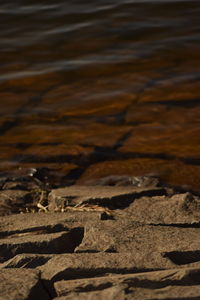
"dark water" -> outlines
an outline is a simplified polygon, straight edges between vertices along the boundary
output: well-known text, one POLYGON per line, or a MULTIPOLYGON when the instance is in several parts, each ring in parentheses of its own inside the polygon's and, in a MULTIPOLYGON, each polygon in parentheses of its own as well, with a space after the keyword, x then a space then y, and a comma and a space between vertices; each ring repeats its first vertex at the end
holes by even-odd
POLYGON ((181 185, 188 185, 199 189, 200 177, 200 133, 200 109, 199 105, 200 91, 199 79, 200 75, 200 1, 135 1, 131 0, 95 1, 28 1, 0 1, 0 115, 0 170, 34 167, 39 168, 48 168, 48 171, 66 181, 70 179, 80 182, 113 174, 138 176, 152 174, 158 175, 166 182, 181 185))

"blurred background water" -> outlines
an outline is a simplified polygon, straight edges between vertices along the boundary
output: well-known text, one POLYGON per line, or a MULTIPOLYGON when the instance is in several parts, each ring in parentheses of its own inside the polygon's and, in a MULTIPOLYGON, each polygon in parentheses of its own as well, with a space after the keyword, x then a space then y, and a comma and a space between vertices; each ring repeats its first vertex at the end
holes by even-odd
POLYGON ((9 0, 0 2, 0 116, 0 171, 32 167, 45 169, 64 184, 68 180, 81 183, 93 178, 97 178, 109 175, 129 175, 136 176, 156 174, 169 183, 199 188, 200 178, 199 154, 200 146, 200 109, 199 105, 200 51, 200 5, 199 1, 142 0, 78 1, 68 1, 9 0))

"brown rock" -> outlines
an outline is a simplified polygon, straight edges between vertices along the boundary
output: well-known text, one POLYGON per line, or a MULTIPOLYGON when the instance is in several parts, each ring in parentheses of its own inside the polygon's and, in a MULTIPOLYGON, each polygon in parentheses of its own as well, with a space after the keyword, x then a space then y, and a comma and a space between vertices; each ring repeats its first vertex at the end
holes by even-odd
POLYGON ((132 220, 140 222, 146 224, 154 224, 177 225, 179 224, 185 226, 194 226, 199 224, 200 210, 200 198, 196 197, 189 193, 185 193, 181 194, 176 194, 171 197, 165 196, 147 197, 143 197, 135 200, 126 210, 126 212, 132 220))
MULTIPOLYGON (((142 151, 138 154, 139 158, 134 158, 119 160, 112 160, 101 162, 95 163, 88 167, 79 179, 78 178, 77 184, 84 185, 90 180, 101 178, 106 176, 117 175, 142 176, 145 174, 154 174, 160 178, 161 178, 161 181, 166 182, 173 185, 179 185, 183 186, 187 184, 186 189, 190 187, 197 188, 195 189, 199 190, 200 175, 200 166, 197 164, 187 164, 180 160, 176 159, 163 159, 159 157, 159 153, 152 154, 153 157, 144 157, 146 154, 142 151)), ((125 150, 124 154, 126 158, 127 151, 130 155, 133 150, 134 140, 130 142, 130 148, 125 150)), ((145 145, 149 143, 148 140, 145 145)), ((148 134, 145 136, 148 137, 148 134)), ((121 155, 123 156, 123 152, 121 155)))
POLYGON ((21 190, 1 190, 0 193, 0 215, 4 215, 18 212, 20 208, 24 207, 26 203, 26 199, 28 199, 28 194, 29 196, 30 192, 21 190))
POLYGON ((144 195, 152 196, 155 195, 161 195, 165 194, 165 190, 161 188, 153 187, 144 188, 134 187, 123 187, 101 186, 83 186, 76 185, 68 187, 52 190, 49 196, 49 210, 52 211, 62 208, 68 205, 91 204, 103 206, 113 209, 119 208, 123 208, 127 206, 135 200, 135 199, 144 195))
POLYGON ((35 215, 27 214, 25 215, 20 215, 2 218, 1 223, 1 228, 0 237, 1 235, 0 245, 1 261, 3 261, 21 253, 42 253, 46 254, 57 253, 64 253, 73 252, 75 248, 79 245, 83 237, 84 233, 83 227, 76 227, 69 229, 66 225, 61 223, 57 223, 55 219, 51 220, 52 214, 39 214, 35 215))
POLYGON ((40 278, 40 272, 36 270, 14 269, 3 269, 5 270, 0 270, 0 299, 3 300, 31 300, 40 299, 49 300, 49 296, 42 284, 40 278))
POLYGON ((18 143, 32 144, 37 145, 41 143, 44 144, 52 143, 56 144, 77 145, 86 144, 92 146, 90 147, 96 146, 111 147, 116 144, 119 139, 130 130, 130 126, 123 126, 125 127, 103 124, 95 122, 83 122, 83 124, 74 124, 54 126, 54 124, 42 125, 39 127, 35 125, 30 122, 25 128, 24 125, 19 125, 12 128, 3 136, 0 136, 0 144, 9 143, 11 139, 13 144, 18 143), (84 130, 81 129, 84 128, 84 130))
MULTIPOLYGON (((1 258, 0 271, 6 271, 23 269, 31 274, 33 268, 40 271, 39 280, 52 299, 62 300, 71 299, 122 299, 126 300, 137 299, 190 299, 199 297, 200 253, 199 235, 200 231, 199 220, 199 197, 188 193, 172 195, 173 189, 170 195, 166 193, 166 189, 157 187, 111 186, 73 186, 52 191, 49 201, 54 197, 53 201, 67 200, 74 211, 67 210, 62 213, 49 213, 27 214, 4 216, 0 219, 0 248, 1 258), (107 211, 112 213, 112 219, 108 218, 107 211), (85 206, 94 210, 85 212, 85 206), (74 207, 78 202, 83 204, 74 207)), ((124 185, 124 177, 119 178, 124 185)), ((15 291, 20 297, 20 290, 15 291)))
POLYGON ((55 298, 57 300, 79 299, 107 299, 111 300, 118 299, 143 299, 147 300, 154 299, 193 299, 193 297, 199 297, 200 293, 199 278, 200 272, 200 268, 186 268, 182 269, 177 269, 162 271, 158 271, 134 274, 118 275, 111 275, 102 277, 83 279, 79 280, 61 281, 55 282, 54 287, 59 297, 55 298))
POLYGON ((79 278, 98 276, 103 274, 112 273, 129 273, 133 272, 138 271, 137 264, 135 261, 133 254, 129 253, 78 253, 74 254, 68 254, 56 255, 51 258, 46 264, 40 267, 40 269, 42 272, 42 278, 46 280, 58 281, 63 279, 67 280, 79 278))
POLYGON ((176 251, 176 257, 183 251, 191 251, 190 259, 183 259, 181 264, 193 263, 195 261, 191 258, 192 252, 196 257, 196 261, 200 260, 198 252, 200 245, 199 240, 200 228, 195 226, 172 226, 163 226, 147 225, 136 222, 129 216, 120 212, 118 216, 116 213, 115 221, 110 220, 102 221, 100 223, 86 224, 84 237, 81 244, 76 248, 76 252, 97 252, 101 251, 123 253, 130 252, 139 269, 146 268, 168 268, 175 267, 171 263, 176 264, 177 259, 171 260, 169 256, 166 260, 163 260, 163 254, 172 251, 176 251))
POLYGON ((128 140, 127 140, 119 150, 126 153, 127 152, 146 153, 154 155, 158 157, 164 153, 166 156, 180 158, 198 158, 200 150, 199 142, 198 138, 200 131, 199 127, 194 128, 189 123, 186 127, 179 126, 175 126, 157 125, 153 123, 151 124, 142 124, 137 126, 133 128, 132 133, 128 140), (182 134, 184 129, 184 135, 182 134))
MULTIPOLYGON (((45 229, 39 227, 34 231, 30 232, 25 232, 17 233, 9 235, 0 242, 0 247, 1 259, 7 259, 16 255, 20 253, 62 253, 73 252, 75 248, 78 244, 73 235, 75 229, 70 231, 62 231, 55 233, 47 233, 45 229), (45 233, 40 233, 43 231, 45 233)), ((81 235, 81 228, 80 233, 81 235)), ((78 235, 77 238, 78 241, 78 235)), ((79 240, 80 242, 80 237, 79 240)))
POLYGON ((31 254, 28 253, 24 254, 19 254, 8 260, 3 263, 0 264, 0 268, 2 269, 3 268, 30 268, 32 269, 42 265, 46 263, 53 255, 54 254, 47 254, 49 255, 43 254, 31 254))

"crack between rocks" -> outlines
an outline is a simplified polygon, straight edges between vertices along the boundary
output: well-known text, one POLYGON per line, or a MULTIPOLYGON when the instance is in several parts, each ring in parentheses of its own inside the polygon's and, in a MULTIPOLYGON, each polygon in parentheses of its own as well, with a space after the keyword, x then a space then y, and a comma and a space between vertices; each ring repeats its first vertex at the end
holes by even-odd
POLYGON ((43 280, 40 276, 40 282, 42 287, 48 296, 49 298, 49 300, 51 300, 57 296, 57 294, 52 283, 49 281, 47 281, 43 280))
POLYGON ((155 224, 157 223, 150 223, 144 225, 151 226, 156 226, 171 227, 186 228, 200 228, 200 222, 196 222, 194 223, 173 223, 169 224, 159 223, 155 224))

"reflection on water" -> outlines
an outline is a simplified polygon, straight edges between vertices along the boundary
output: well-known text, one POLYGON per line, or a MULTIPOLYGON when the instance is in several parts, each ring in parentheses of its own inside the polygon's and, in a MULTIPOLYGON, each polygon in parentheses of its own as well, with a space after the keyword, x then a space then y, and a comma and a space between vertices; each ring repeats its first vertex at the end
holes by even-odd
POLYGON ((200 180, 199 152, 200 148, 199 138, 200 124, 199 91, 200 25, 199 21, 200 9, 199 1, 138 1, 131 0, 105 1, 33 1, 8 1, 0 5, 1 30, 0 35, 1 46, 0 51, 0 115, 0 170, 15 169, 19 167, 47 167, 63 175, 63 178, 73 178, 79 182, 95 177, 100 177, 112 174, 131 175, 157 174, 170 183, 190 185, 198 189, 200 180))

